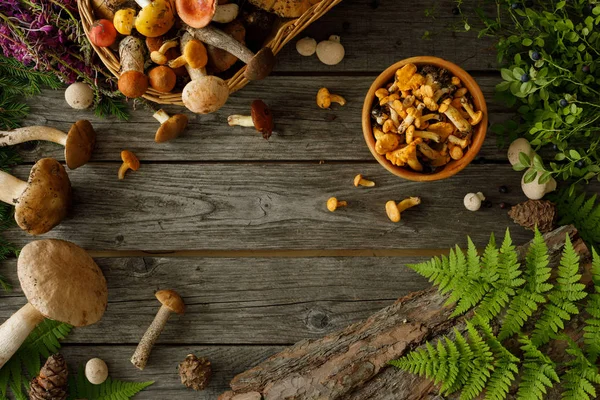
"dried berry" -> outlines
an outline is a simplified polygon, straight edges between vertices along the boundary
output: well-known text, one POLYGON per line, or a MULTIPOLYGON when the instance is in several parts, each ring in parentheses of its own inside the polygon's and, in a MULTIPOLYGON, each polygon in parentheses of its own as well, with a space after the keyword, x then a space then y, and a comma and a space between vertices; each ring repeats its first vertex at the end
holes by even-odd
POLYGON ((582 72, 586 73, 586 74, 590 72, 591 70, 589 65, 584 65, 582 68, 582 72))
POLYGON ((484 200, 482 203, 483 207, 485 208, 489 208, 493 207, 493 203, 489 200, 484 200))
POLYGON ((460 15, 461 13, 460 8, 458 7, 454 7, 452 10, 452 14, 455 15, 460 15))
POLYGON ((509 207, 509 204, 505 202, 501 202, 499 205, 501 209, 505 209, 509 207))
POLYGON ((500 193, 508 193, 508 191, 509 191, 507 186, 503 185, 498 188, 500 193))

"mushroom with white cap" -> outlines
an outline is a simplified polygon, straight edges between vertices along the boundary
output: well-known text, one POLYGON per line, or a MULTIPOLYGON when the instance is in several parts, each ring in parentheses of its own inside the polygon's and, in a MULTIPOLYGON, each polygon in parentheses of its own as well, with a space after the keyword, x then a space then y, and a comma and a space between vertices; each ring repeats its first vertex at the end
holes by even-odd
POLYGON ((140 370, 144 369, 148 360, 153 346, 160 335, 172 313, 184 314, 185 310, 185 305, 179 294, 173 290, 161 290, 155 294, 161 305, 161 306, 155 318, 147 330, 142 338, 131 359, 132 364, 140 370))
POLYGON ((0 171, 0 201, 10 204, 15 206, 15 219, 19 227, 30 234, 35 235, 44 234, 60 223, 67 214, 71 204, 71 184, 68 176, 64 168, 57 160, 46 158, 38 161, 32 168, 27 183, 5 172, 0 171))
POLYGON ((106 281, 101 270, 85 250, 70 242, 52 239, 29 242, 21 251, 17 265, 17 271, 22 290, 29 302, 0 326, 0 368, 10 359, 34 328, 46 318, 66 323, 78 327, 92 325, 101 319, 107 307, 108 291, 106 281))
POLYGON ((541 184, 539 181, 540 178, 543 173, 538 171, 534 180, 526 184, 524 179, 527 174, 530 173, 531 169, 528 169, 523 176, 521 183, 521 185, 523 192, 529 199, 534 200, 540 200, 547 194, 557 189, 557 183, 555 179, 551 177, 546 183, 541 184))
POLYGON ((321 62, 327 65, 336 65, 340 63, 343 59, 345 55, 345 51, 344 47, 340 42, 340 37, 336 35, 333 35, 327 40, 319 43, 316 48, 316 52, 317 56, 321 62))
POLYGON ((68 87, 65 91, 65 99, 68 104, 71 108, 81 110, 89 108, 93 104, 94 98, 94 92, 88 84, 81 82, 75 82, 68 87))
POLYGON ((106 381, 108 377, 108 367, 106 363, 102 359, 98 358, 92 358, 86 363, 85 370, 85 375, 89 382, 95 385, 99 385, 106 381))
POLYGON ((86 164, 90 159, 94 149, 96 141, 96 134, 90 122, 86 120, 79 120, 72 125, 67 134, 57 129, 44 126, 35 126, 18 128, 10 131, 0 131, 0 147, 9 146, 30 141, 50 141, 65 146, 65 158, 67 165, 70 169, 76 169, 86 164))
POLYGON ((170 117, 165 111, 161 109, 154 114, 153 117, 158 120, 161 124, 155 135, 155 142, 162 143, 177 138, 186 128, 188 124, 188 117, 183 114, 176 114, 170 117))
POLYGON ((532 158, 535 154, 528 140, 524 138, 519 138, 512 142, 509 147, 507 155, 509 161, 513 166, 521 162, 519 158, 520 153, 525 153, 528 157, 532 158))
POLYGON ((298 40, 296 44, 296 48, 299 54, 306 57, 311 56, 316 52, 317 47, 317 43, 315 39, 309 37, 305 37, 305 38, 298 40))
POLYGON ((479 192, 475 193, 468 193, 464 198, 464 205, 467 210, 472 211, 478 211, 481 207, 482 203, 485 199, 485 197, 482 192, 479 192))
POLYGON ((231 126, 236 126, 253 127, 263 135, 264 139, 269 139, 274 129, 273 118, 271 111, 265 103, 261 100, 254 100, 251 105, 251 116, 237 115, 232 115, 228 117, 228 124, 231 126))

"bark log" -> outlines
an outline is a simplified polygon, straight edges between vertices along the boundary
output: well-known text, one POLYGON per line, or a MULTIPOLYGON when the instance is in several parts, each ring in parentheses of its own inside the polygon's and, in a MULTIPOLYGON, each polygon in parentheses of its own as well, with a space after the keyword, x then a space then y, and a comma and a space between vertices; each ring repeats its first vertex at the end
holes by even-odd
MULTIPOLYGON (((261 400, 282 399, 291 400, 310 399, 379 400, 390 399, 403 400, 440 398, 432 382, 387 366, 387 362, 402 356, 416 347, 450 333, 454 327, 464 329, 464 318, 449 319, 453 307, 443 307, 448 296, 440 295, 434 288, 425 291, 417 292, 400 299, 394 304, 378 312, 365 321, 356 324, 317 340, 304 340, 271 357, 255 367, 236 376, 230 383, 232 390, 221 395, 218 400, 261 400)), ((549 248, 551 267, 557 267, 567 232, 572 237, 575 248, 583 260, 589 259, 589 251, 573 227, 563 227, 544 235, 549 248)), ((518 248, 520 261, 524 259, 528 245, 518 248)))

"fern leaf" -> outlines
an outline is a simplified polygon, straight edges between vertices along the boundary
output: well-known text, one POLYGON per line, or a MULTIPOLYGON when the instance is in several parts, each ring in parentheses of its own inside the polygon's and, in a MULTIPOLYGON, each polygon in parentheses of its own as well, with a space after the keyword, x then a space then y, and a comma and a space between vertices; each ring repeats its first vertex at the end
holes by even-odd
POLYGON ((565 244, 562 257, 558 269, 557 283, 548 295, 549 302, 544 309, 542 314, 536 323, 531 338, 533 344, 538 347, 549 342, 554 335, 561 329, 564 329, 564 321, 570 320, 571 316, 580 313, 575 302, 581 300, 587 296, 585 289, 585 285, 580 282, 582 276, 579 272, 579 257, 574 249, 568 234, 565 240, 565 244))
POLYGON ((600 205, 597 201, 597 196, 593 195, 586 200, 586 194, 582 193, 577 196, 573 196, 569 195, 569 190, 562 190, 555 199, 557 204, 557 209, 559 217, 559 225, 565 225, 572 224, 576 227, 581 238, 591 247, 597 246, 600 242, 600 205))
POLYGON ((89 382, 85 376, 83 365, 78 370, 77 378, 70 376, 69 381, 70 392, 68 400, 84 398, 88 400, 128 400, 141 391, 153 384, 153 381, 141 382, 126 382, 109 378, 103 383, 99 385, 94 385, 89 382))
POLYGON ((591 361, 595 363, 600 355, 600 257, 594 248, 592 251, 593 258, 591 271, 594 284, 595 293, 589 296, 586 307, 586 312, 592 317, 585 321, 584 332, 584 343, 586 347, 586 351, 591 361))
POLYGON ((499 340, 504 340, 520 331, 524 324, 538 308, 539 304, 546 302, 545 293, 552 289, 553 285, 547 282, 551 274, 551 268, 548 267, 549 263, 548 256, 548 248, 541 233, 536 228, 534 238, 526 256, 526 267, 525 278, 527 283, 520 289, 510 303, 502 326, 499 335, 499 340))
POLYGON ((561 397, 566 400, 588 400, 597 398, 596 389, 593 384, 600 384, 600 375, 597 366, 588 360, 581 349, 570 337, 564 335, 560 337, 567 342, 568 346, 566 352, 575 358, 566 364, 567 368, 561 379, 564 390, 561 397))
POLYGON ((521 399, 537 399, 542 400, 548 389, 560 381, 555 369, 555 364, 534 345, 529 338, 522 336, 519 340, 522 346, 524 361, 522 367, 521 379, 517 393, 517 397, 521 399))
POLYGON ((475 327, 471 323, 467 322, 467 329, 469 336, 469 343, 475 357, 471 362, 472 366, 470 375, 462 389, 460 399, 469 400, 475 399, 482 393, 494 367, 493 363, 494 359, 493 354, 489 346, 483 339, 475 327))

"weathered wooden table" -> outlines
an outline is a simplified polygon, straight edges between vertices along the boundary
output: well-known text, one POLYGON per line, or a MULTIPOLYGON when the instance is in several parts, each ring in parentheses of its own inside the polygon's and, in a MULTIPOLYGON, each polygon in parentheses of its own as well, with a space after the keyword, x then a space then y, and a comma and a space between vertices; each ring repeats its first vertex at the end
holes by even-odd
MULTIPOLYGON (((348 54, 341 65, 326 68, 315 58, 302 58, 295 50, 294 42, 282 52, 276 72, 265 81, 256 82, 234 95, 220 113, 192 116, 188 133, 174 142, 159 145, 152 141, 158 124, 145 109, 135 110, 129 123, 96 118, 90 113, 68 109, 61 91, 47 91, 31 101, 32 114, 26 123, 48 125, 65 130, 77 119, 90 119, 100 136, 93 163, 69 173, 74 187, 75 205, 70 217, 45 237, 70 240, 89 250, 102 268, 109 282, 109 308, 100 324, 75 330, 64 343, 64 354, 73 367, 97 355, 107 361, 112 377, 128 380, 156 380, 155 384, 139 395, 139 399, 213 399, 227 388, 229 379, 280 349, 301 339, 318 337, 364 318, 407 293, 427 287, 427 283, 403 266, 429 257, 457 243, 464 246, 468 234, 481 247, 492 231, 501 236, 508 225, 517 244, 524 243, 532 235, 512 223, 499 202, 515 204, 525 199, 520 190, 520 174, 512 171, 491 133, 476 161, 460 174, 443 182, 411 183, 389 174, 373 160, 363 140, 360 121, 364 95, 376 75, 397 60, 416 55, 436 55, 457 63, 472 73, 487 96, 492 123, 510 117, 508 111, 493 101, 493 87, 499 80, 491 40, 476 39, 476 33, 456 34, 449 27, 461 21, 451 13, 454 1, 399 2, 390 0, 346 0, 305 32, 319 40, 339 33, 348 54), (144 372, 137 371, 129 362, 136 345, 159 307, 153 292, 170 287, 180 292, 188 306, 186 315, 170 320, 144 372), (270 104, 276 117, 276 132, 268 143, 252 129, 227 126, 227 115, 248 112, 250 101, 260 98, 270 104), (215 375, 208 389, 199 394, 182 387, 175 368, 189 352, 212 359, 215 375), (392 224, 385 215, 385 201, 421 195, 424 204, 406 213, 400 224, 392 224), (119 182, 117 176, 122 149, 134 151, 142 160, 142 169, 119 182), (320 111, 315 104, 316 92, 324 86, 348 99, 348 105, 320 111), (461 205, 465 193, 482 190, 495 206, 472 214, 461 205), (351 181, 358 172, 377 182, 375 189, 354 188, 351 181), (331 195, 348 201, 350 206, 331 214, 324 205, 331 195), (499 185, 508 185, 509 194, 499 194, 499 185)), ((0 265, 0 273, 17 285, 11 293, 0 295, 0 320, 4 320, 25 303, 12 260, 0 265)), ((25 163, 16 169, 16 175, 25 179, 32 163, 43 156, 64 160, 62 147, 41 142, 36 148, 21 148, 25 163)), ((14 228, 6 236, 20 247, 34 239, 14 228)), ((167 106, 169 112, 182 110, 167 106)))

